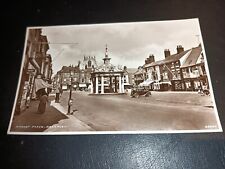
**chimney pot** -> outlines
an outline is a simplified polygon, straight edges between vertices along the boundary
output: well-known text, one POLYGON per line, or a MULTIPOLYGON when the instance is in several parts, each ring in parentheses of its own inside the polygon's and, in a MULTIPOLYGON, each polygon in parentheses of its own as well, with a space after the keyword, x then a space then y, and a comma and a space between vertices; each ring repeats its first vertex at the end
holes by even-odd
POLYGON ((178 45, 177 48, 177 54, 178 54, 184 51, 184 47, 183 49, 182 45, 178 45))
POLYGON ((151 53, 148 58, 145 59, 145 64, 149 64, 153 62, 155 62, 154 57, 153 53, 152 55, 151 53))
POLYGON ((165 58, 166 58, 171 55, 170 52, 170 50, 169 49, 165 49, 164 52, 165 58))

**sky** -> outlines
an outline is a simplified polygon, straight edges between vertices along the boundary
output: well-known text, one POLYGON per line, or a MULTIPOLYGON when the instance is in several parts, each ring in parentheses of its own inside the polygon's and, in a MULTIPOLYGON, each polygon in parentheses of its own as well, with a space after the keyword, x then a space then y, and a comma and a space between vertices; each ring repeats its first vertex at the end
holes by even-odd
POLYGON ((145 59, 152 53, 155 57, 155 61, 164 59, 164 49, 170 49, 171 54, 175 54, 177 45, 182 45, 185 50, 197 46, 201 40, 201 36, 198 19, 190 19, 186 20, 167 21, 149 22, 139 22, 104 24, 82 25, 58 26, 42 27, 42 35, 46 35, 50 44, 50 48, 47 53, 52 55, 53 72, 54 74, 61 69, 62 66, 77 65, 78 61, 83 59, 84 56, 95 56, 98 64, 102 64, 103 62, 102 58, 104 58, 106 43, 108 47, 108 54, 111 59, 111 64, 126 66, 129 68, 136 68, 144 64, 145 59), (200 35, 199 39, 196 35, 200 35))

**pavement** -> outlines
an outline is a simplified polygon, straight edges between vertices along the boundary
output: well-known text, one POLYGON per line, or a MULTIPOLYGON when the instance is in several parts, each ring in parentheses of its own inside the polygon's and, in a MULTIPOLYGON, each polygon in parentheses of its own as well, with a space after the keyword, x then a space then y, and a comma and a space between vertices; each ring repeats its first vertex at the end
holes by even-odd
POLYGON ((39 102, 38 100, 36 101, 31 101, 30 107, 28 108, 19 115, 15 115, 12 122, 11 129, 12 132, 51 132, 58 131, 56 132, 67 131, 88 131, 92 130, 91 128, 80 121, 73 116, 67 116, 63 107, 61 107, 59 103, 54 103, 54 97, 50 95, 49 100, 49 101, 46 107, 46 112, 43 114, 37 114, 37 110, 39 102))
POLYGON ((53 125, 46 130, 44 131, 47 132, 66 132, 83 131, 91 131, 95 130, 93 129, 89 126, 72 115, 67 115, 67 111, 64 107, 59 104, 61 103, 55 103, 53 100, 50 105, 52 106, 63 114, 69 118, 61 120, 58 123, 53 125), (57 127, 57 126, 61 126, 62 127, 57 127))

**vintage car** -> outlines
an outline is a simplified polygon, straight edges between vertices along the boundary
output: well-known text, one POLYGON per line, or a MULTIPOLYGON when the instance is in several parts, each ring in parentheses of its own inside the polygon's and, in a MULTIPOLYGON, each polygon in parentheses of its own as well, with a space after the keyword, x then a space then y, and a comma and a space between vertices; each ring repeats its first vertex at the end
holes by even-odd
POLYGON ((133 88, 131 91, 131 97, 135 98, 140 96, 144 96, 147 97, 151 95, 150 89, 149 88, 141 87, 135 87, 137 88, 133 88))

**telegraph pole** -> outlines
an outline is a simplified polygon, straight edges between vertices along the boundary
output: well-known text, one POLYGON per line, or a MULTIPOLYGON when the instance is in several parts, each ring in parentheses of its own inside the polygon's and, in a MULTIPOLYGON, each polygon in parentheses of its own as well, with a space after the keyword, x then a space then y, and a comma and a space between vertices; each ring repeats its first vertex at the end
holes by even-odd
POLYGON ((70 90, 68 104, 68 110, 67 114, 70 115, 71 114, 70 110, 72 105, 72 98, 71 100, 72 94, 72 79, 73 81, 72 76, 70 71, 70 77, 71 75, 70 80, 70 87, 69 85, 70 90))

